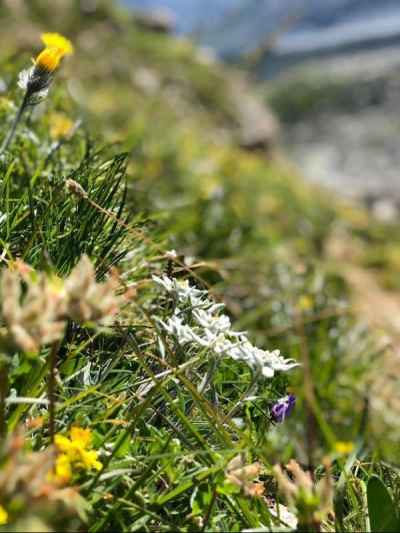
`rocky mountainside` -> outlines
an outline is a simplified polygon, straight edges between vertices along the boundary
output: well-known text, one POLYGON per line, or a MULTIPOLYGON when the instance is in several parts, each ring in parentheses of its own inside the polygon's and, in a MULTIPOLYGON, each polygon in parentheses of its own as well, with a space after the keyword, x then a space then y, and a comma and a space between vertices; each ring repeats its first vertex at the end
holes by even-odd
POLYGON ((320 0, 126 0, 122 0, 130 5, 142 8, 167 7, 177 14, 178 27, 187 31, 196 30, 200 41, 215 48, 226 57, 234 58, 253 51, 260 47, 268 50, 268 65, 263 64, 264 73, 267 77, 284 67, 309 57, 371 47, 391 45, 395 42, 400 42, 400 3, 396 0, 320 0))

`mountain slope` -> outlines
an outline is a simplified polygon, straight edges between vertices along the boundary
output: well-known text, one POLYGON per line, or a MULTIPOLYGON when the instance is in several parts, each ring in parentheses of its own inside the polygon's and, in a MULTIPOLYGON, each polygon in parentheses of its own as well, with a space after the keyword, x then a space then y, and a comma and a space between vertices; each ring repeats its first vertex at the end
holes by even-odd
MULTIPOLYGON (((187 31, 197 29, 200 42, 214 47, 225 57, 233 58, 250 52, 264 45, 272 55, 271 71, 278 70, 283 66, 323 52, 344 52, 348 49, 361 48, 371 42, 371 46, 385 46, 394 42, 400 42, 400 4, 395 0, 382 0, 378 2, 367 0, 329 0, 322 2, 318 0, 248 0, 207 2, 174 0, 124 0, 133 6, 148 7, 163 5, 172 9, 178 16, 180 27, 187 31), (206 12, 207 19, 203 20, 206 12)), ((268 64, 263 66, 268 72, 268 64)))

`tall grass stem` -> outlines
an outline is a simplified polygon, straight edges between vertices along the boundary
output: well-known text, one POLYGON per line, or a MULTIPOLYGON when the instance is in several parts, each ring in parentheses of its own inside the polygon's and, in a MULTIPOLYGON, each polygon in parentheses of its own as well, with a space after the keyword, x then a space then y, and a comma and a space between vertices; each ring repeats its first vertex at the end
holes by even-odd
POLYGON ((5 361, 0 361, 0 438, 2 439, 6 436, 7 432, 6 413, 6 401, 8 390, 8 370, 7 365, 5 361))
POLYGON ((55 398, 56 376, 56 368, 57 356, 60 346, 60 342, 58 341, 52 344, 50 352, 49 367, 48 389, 49 411, 49 434, 51 443, 54 444, 55 436, 55 412, 56 408, 55 406, 56 402, 55 398))
POLYGON ((7 151, 11 144, 15 135, 18 125, 28 105, 29 96, 27 91, 26 93, 13 122, 11 127, 0 148, 0 155, 7 151))

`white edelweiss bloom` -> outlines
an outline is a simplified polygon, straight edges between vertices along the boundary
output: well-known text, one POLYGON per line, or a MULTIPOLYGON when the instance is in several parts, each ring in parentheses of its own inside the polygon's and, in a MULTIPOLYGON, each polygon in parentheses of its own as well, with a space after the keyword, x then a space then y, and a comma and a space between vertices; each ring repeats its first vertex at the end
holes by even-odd
POLYGON ((167 322, 158 319, 158 321, 162 326, 167 333, 176 338, 179 344, 184 345, 188 343, 194 342, 198 344, 202 345, 202 340, 190 326, 184 323, 184 321, 179 317, 175 315, 167 320, 167 322))
POLYGON ((175 280, 175 291, 177 295, 179 301, 183 303, 190 303, 194 307, 202 307, 204 304, 204 296, 206 293, 206 291, 201 290, 189 284, 188 280, 180 281, 175 280))
POLYGON ((160 285, 168 292, 174 295, 184 307, 175 309, 174 315, 165 322, 158 320, 167 333, 175 337, 180 344, 195 343, 202 348, 207 348, 220 357, 226 357, 246 363, 256 375, 272 379, 277 371, 285 372, 300 365, 293 360, 283 358, 278 350, 270 352, 257 348, 248 339, 246 333, 232 331, 231 319, 226 315, 219 312, 226 307, 222 304, 217 304, 207 298, 207 291, 201 290, 191 286, 187 280, 182 281, 170 278, 165 275, 161 277, 153 276, 153 280, 160 285))
POLYGON ((167 276, 163 275, 162 277, 159 277, 153 274, 152 279, 153 281, 162 287, 168 292, 172 292, 174 286, 173 284, 173 280, 172 280, 167 276))
POLYGON ((206 329, 215 333, 231 333, 231 322, 228 316, 224 315, 216 316, 202 309, 195 309, 193 312, 193 316, 197 323, 202 327, 206 329))
POLYGON ((280 355, 280 351, 276 350, 272 352, 261 350, 254 347, 254 351, 253 353, 255 365, 256 370, 262 373, 265 377, 269 378, 274 376, 275 372, 279 371, 286 372, 300 365, 293 360, 284 358, 280 355))
POLYGON ((202 307, 207 301, 211 306, 211 303, 204 299, 206 292, 190 285, 188 280, 182 280, 172 279, 165 275, 161 277, 153 275, 152 277, 153 281, 164 288, 169 293, 174 295, 180 303, 189 303, 194 307, 202 307))
POLYGON ((211 305, 210 306, 207 310, 208 313, 213 314, 225 308, 225 305, 221 303, 219 304, 214 303, 207 300, 206 303, 211 305))
POLYGON ((238 343, 232 343, 227 353, 228 356, 235 360, 241 360, 249 365, 249 366, 254 367, 254 347, 248 340, 245 336, 241 336, 238 343))
POLYGON ((224 335, 220 335, 216 340, 214 344, 213 349, 216 354, 217 355, 222 356, 227 354, 233 345, 231 341, 227 339, 224 335))

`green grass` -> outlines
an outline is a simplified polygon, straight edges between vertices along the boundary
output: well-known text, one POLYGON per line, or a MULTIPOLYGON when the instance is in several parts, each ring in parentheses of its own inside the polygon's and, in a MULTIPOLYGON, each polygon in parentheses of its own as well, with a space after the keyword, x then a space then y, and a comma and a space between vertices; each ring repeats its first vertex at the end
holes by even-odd
MULTIPOLYGON (((73 424, 90 429, 104 470, 76 470, 72 484, 79 488, 81 517, 51 508, 45 498, 22 497, 0 478, 0 502, 10 513, 10 532, 47 526, 67 531, 83 528, 93 531, 239 531, 250 528, 277 529, 270 507, 285 500, 272 475, 272 466, 295 458, 321 478, 323 457, 330 457, 335 485, 335 520, 332 515, 321 515, 323 531, 379 530, 379 506, 371 510, 372 501, 382 501, 388 509, 400 491, 397 447, 383 432, 396 430, 396 422, 373 408, 377 371, 385 371, 379 338, 353 311, 349 288, 338 264, 332 262, 326 250, 331 236, 339 226, 360 243, 361 253, 358 265, 378 271, 382 282, 395 286, 399 228, 375 223, 362 211, 346 208, 325 193, 305 183, 281 157, 245 153, 233 144, 235 115, 224 88, 232 80, 224 67, 201 63, 193 46, 167 36, 147 34, 107 2, 99 2, 97 11, 89 17, 80 11, 79 3, 61 2, 56 16, 47 3, 34 1, 17 18, 0 7, 8 43, 0 58, 1 76, 8 85, 7 99, 0 100, 0 142, 6 134, 21 96, 15 88, 18 70, 26 65, 33 50, 14 36, 19 27, 38 44, 36 29, 63 31, 72 38, 79 49, 54 82, 50 97, 20 124, 15 141, 0 162, 0 238, 3 263, 22 259, 38 270, 66 277, 84 253, 94 261, 99 281, 116 265, 122 274, 121 287, 136 286, 137 294, 108 329, 70 322, 58 353, 56 430, 65 435, 73 424), (199 393, 200 384, 213 364, 209 351, 193 343, 183 347, 163 330, 158 319, 166 321, 177 303, 151 281, 154 274, 189 280, 223 302, 236 330, 247 330, 253 343, 301 362, 301 368, 262 382, 254 399, 243 401, 254 380, 248 365, 224 358, 213 374, 212 386, 199 393), (247 465, 259 460, 266 498, 251 498, 225 478, 229 462, 240 453, 247 465), (55 111, 84 122, 74 136, 53 151, 50 133, 55 111), (270 406, 289 390, 299 398, 293 415, 281 425, 271 423, 270 406), (132 80, 142 67, 158 79, 156 92, 140 89, 132 80), (87 191, 89 200, 72 194, 66 187, 66 179, 74 179, 87 191), (354 442, 354 453, 341 455, 336 446, 339 441, 354 442), (174 262, 166 252, 174 248, 179 256, 174 262), (390 496, 374 479, 382 478, 390 496)), ((47 391, 49 347, 44 347, 37 358, 14 352, 8 360, 11 396, 44 400, 47 391)), ((27 450, 42 451, 49 447, 48 408, 42 403, 9 404, 7 419, 9 430, 25 426, 27 450)), ((1 464, 4 470, 10 460, 2 451, 1 464)), ((389 393, 381 389, 382 402, 389 393)))

